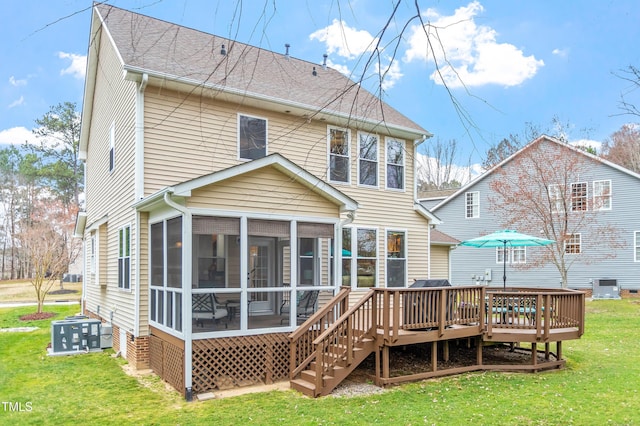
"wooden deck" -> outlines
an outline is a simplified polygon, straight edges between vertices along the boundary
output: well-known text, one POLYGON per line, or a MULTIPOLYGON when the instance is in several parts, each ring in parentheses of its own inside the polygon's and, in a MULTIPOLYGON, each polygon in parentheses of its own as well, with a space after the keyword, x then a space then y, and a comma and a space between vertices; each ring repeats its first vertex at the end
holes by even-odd
POLYGON ((584 292, 568 290, 532 289, 511 288, 505 291, 474 286, 408 289, 371 289, 358 303, 347 309, 349 289, 345 288, 328 304, 322 308, 290 336, 290 375, 292 387, 312 397, 328 394, 372 352, 376 357, 376 384, 382 385, 477 370, 507 370, 536 371, 563 366, 562 341, 580 338, 584 331, 584 292), (389 377, 389 348, 413 344, 431 343, 431 371, 394 378, 389 377), (483 363, 482 346, 497 343, 516 345, 527 342, 531 348, 531 362, 527 365, 498 364, 488 365, 483 363), (438 348, 442 346, 445 357, 449 343, 461 339, 466 339, 477 347, 475 365, 437 371, 438 348), (538 363, 538 345, 544 345, 544 363, 538 363), (550 343, 556 343, 556 353, 551 356, 550 343))

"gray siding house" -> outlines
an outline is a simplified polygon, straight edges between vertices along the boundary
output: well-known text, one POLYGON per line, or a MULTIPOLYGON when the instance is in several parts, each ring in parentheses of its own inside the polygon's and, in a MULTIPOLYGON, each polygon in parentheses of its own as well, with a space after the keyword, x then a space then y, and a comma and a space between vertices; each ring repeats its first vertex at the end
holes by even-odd
MULTIPOLYGON (((568 272, 567 283, 569 288, 588 290, 595 288, 594 293, 610 290, 613 297, 623 294, 637 294, 640 287, 640 216, 639 211, 640 175, 547 136, 542 136, 434 206, 427 202, 423 203, 444 222, 437 228, 461 241, 511 227, 508 222, 514 218, 505 217, 504 211, 497 209, 497 195, 494 182, 514 181, 516 176, 522 176, 520 157, 536 147, 549 155, 549 165, 559 160, 558 153, 561 149, 564 156, 573 156, 580 166, 572 179, 566 185, 569 200, 555 200, 573 210, 593 210, 592 216, 582 222, 574 235, 579 248, 562 241, 565 252, 580 251, 566 256, 573 263, 568 272), (608 238, 595 232, 596 226, 614 228, 616 237, 615 248, 599 243, 608 238), (577 202, 584 199, 584 206, 580 207, 577 202), (602 290, 603 284, 612 288, 602 290)), ((503 250, 460 246, 451 252, 451 280, 453 285, 478 285, 502 286, 503 266, 503 250)), ((531 267, 543 254, 541 247, 528 247, 507 253, 507 287, 561 287, 561 275, 557 267, 552 263, 531 267)), ((523 185, 516 192, 513 197, 522 197, 530 189, 523 185)), ((532 229, 515 229, 527 233, 535 233, 532 229)), ((549 183, 547 192, 552 193, 554 184, 549 183)), ((540 230, 535 235, 540 236, 543 224, 538 224, 540 230)))

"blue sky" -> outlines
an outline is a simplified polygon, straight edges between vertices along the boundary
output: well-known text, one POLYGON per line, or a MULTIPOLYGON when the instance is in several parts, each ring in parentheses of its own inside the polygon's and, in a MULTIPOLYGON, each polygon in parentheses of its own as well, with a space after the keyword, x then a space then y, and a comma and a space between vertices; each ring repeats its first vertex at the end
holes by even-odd
MULTIPOLYGON (((426 58, 426 44, 417 19, 409 20, 417 14, 413 0, 402 0, 385 34, 379 39, 396 0, 247 0, 240 2, 205 0, 113 0, 106 3, 154 17, 283 53, 285 43, 291 44, 290 55, 321 64, 325 52, 330 66, 358 76, 373 44, 390 47, 381 54, 381 64, 386 73, 383 96, 387 102, 443 140, 457 140, 460 164, 480 162, 488 148, 511 133, 523 133, 526 121, 548 128, 554 116, 568 125, 567 136, 571 140, 589 139, 595 145, 635 117, 620 115, 620 95, 629 91, 629 83, 613 75, 631 64, 640 67, 640 5, 636 0, 418 1, 423 22, 430 22, 435 51, 426 58), (390 56, 401 31, 408 21, 392 62, 390 56), (449 90, 435 73, 434 56, 449 90), (450 96, 454 97, 466 119, 456 110, 450 96)), ((28 141, 35 121, 57 103, 70 100, 82 105, 85 64, 89 33, 91 1, 82 0, 23 0, 4 3, 0 23, 0 145, 28 141)), ((375 80, 376 68, 365 71, 365 86, 375 80)), ((630 102, 640 105, 640 92, 626 94, 630 102)))

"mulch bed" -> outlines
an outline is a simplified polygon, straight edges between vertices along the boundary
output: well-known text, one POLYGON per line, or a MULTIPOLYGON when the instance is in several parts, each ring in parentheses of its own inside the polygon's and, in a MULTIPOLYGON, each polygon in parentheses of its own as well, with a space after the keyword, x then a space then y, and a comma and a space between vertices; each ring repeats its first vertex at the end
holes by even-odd
POLYGON ((50 312, 44 312, 40 313, 35 313, 24 315, 19 318, 22 321, 26 321, 43 320, 48 319, 53 317, 57 314, 56 313, 50 312))

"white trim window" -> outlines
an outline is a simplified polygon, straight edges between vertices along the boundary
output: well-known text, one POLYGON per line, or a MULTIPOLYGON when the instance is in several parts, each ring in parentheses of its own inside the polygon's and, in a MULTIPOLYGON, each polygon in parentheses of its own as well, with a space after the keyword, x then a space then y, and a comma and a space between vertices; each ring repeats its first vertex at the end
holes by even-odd
POLYGON ((109 172, 113 171, 115 167, 115 122, 112 122, 109 132, 109 172))
POLYGON ((386 287, 405 287, 407 283, 406 275, 407 277, 406 240, 406 231, 386 230, 386 251, 386 287))
POLYGON ((357 247, 356 256, 357 287, 362 288, 377 287, 377 249, 378 245, 377 234, 377 229, 373 228, 357 228, 356 231, 357 238, 356 243, 357 247))
POLYGON ((564 244, 565 248, 565 254, 581 254, 581 233, 576 233, 574 234, 569 234, 564 244))
POLYGON ((386 188, 394 190, 405 190, 405 142, 401 140, 386 138, 386 188))
POLYGON ((118 288, 125 290, 130 290, 130 278, 131 274, 130 261, 130 247, 131 227, 128 225, 119 229, 118 234, 118 288))
POLYGON ((571 212, 584 211, 588 211, 588 186, 587 182, 580 182, 576 183, 571 183, 571 212))
POLYGON ((479 191, 475 191, 473 192, 465 192, 465 212, 466 218, 480 218, 480 206, 479 191))
POLYGON ((496 264, 503 264, 505 260, 505 255, 506 253, 506 264, 522 264, 526 263, 526 247, 508 247, 505 253, 504 248, 500 247, 496 247, 496 264))
POLYGON ((268 152, 268 144, 267 119, 242 114, 238 114, 238 155, 240 159, 247 160, 253 160, 265 157, 268 152))
POLYGON ((329 182, 350 183, 350 165, 351 161, 350 154, 350 133, 348 129, 328 127, 329 175, 329 182))
POLYGON ((358 182, 360 186, 378 187, 378 136, 373 134, 363 133, 358 133, 358 151, 359 155, 358 160, 358 182))
POLYGON ((597 180, 593 182, 593 204, 594 202, 593 210, 612 210, 612 201, 611 180, 597 180))
POLYGON ((640 262, 640 231, 635 231, 634 234, 634 262, 640 262))
POLYGON ((90 239, 90 245, 89 266, 89 270, 91 274, 95 274, 96 272, 96 236, 92 235, 90 239))
POLYGON ((552 213, 560 213, 564 212, 564 198, 562 189, 560 185, 556 184, 550 184, 548 190, 548 195, 552 213))

